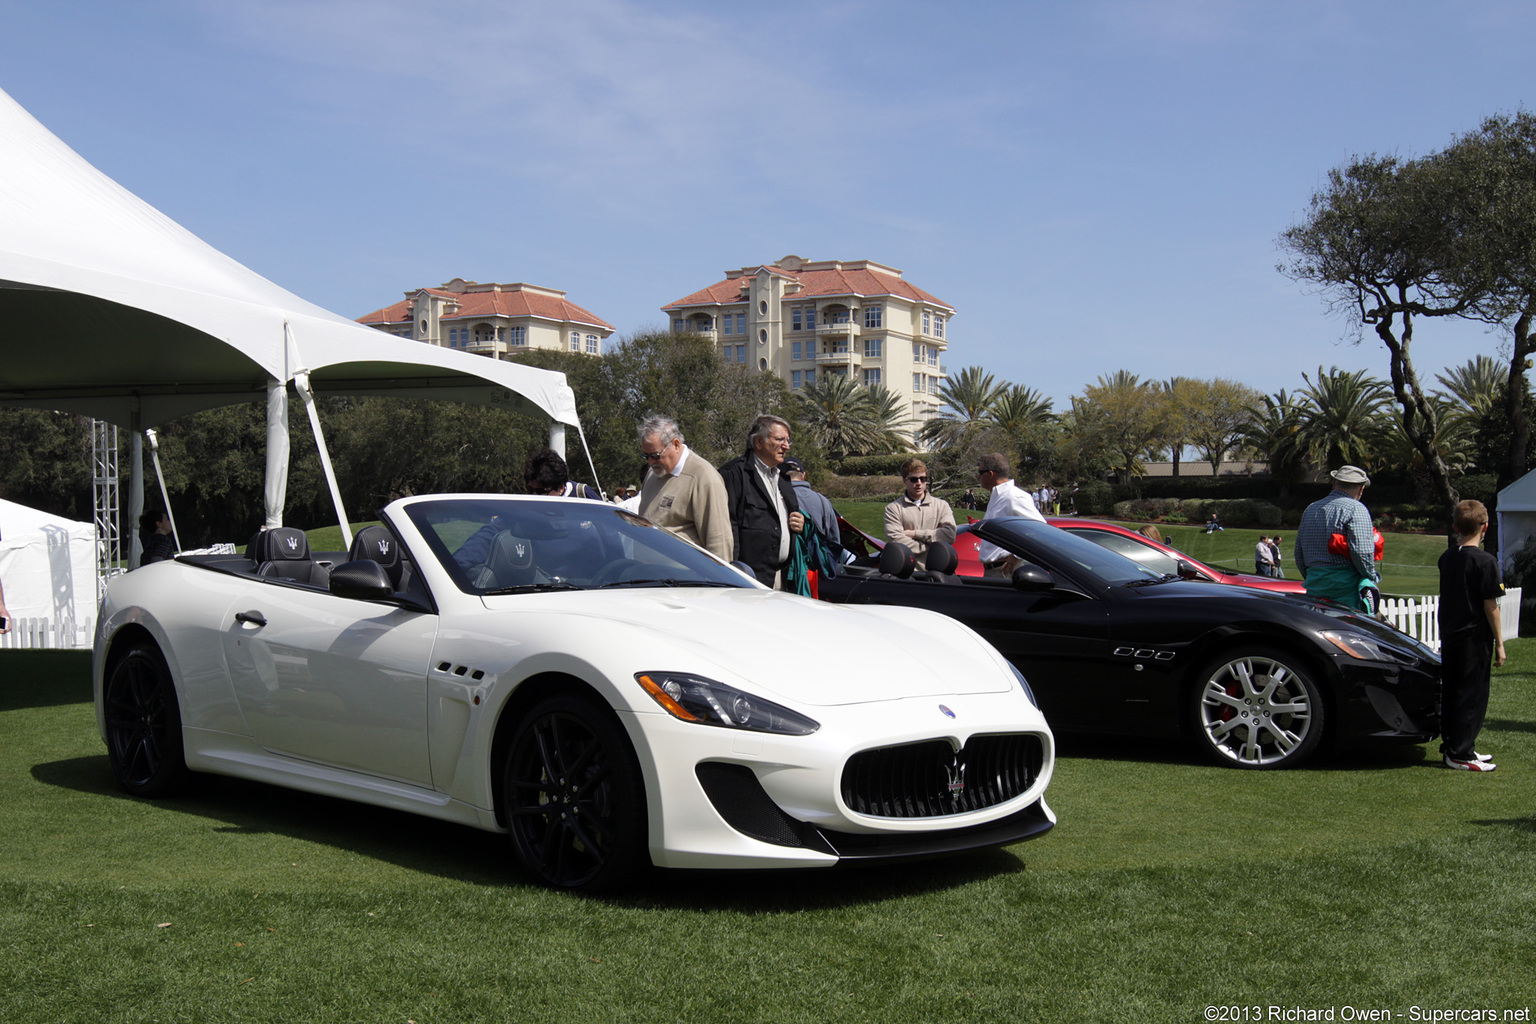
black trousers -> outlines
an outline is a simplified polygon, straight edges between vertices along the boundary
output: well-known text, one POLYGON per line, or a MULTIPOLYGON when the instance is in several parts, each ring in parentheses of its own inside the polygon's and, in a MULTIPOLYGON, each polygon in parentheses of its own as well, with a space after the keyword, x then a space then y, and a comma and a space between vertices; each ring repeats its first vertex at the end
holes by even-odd
POLYGON ((1492 638, 1479 631, 1442 636, 1442 737, 1441 750, 1443 754, 1459 760, 1471 760, 1474 754, 1474 744, 1485 719, 1489 695, 1493 648, 1492 638))

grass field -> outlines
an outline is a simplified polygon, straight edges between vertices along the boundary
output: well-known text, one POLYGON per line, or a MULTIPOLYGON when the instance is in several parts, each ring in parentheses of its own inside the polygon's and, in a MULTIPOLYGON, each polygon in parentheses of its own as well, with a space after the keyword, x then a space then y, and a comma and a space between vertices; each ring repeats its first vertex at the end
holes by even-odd
POLYGON ((750 875, 664 874, 622 899, 575 898, 528 887, 508 871, 500 836, 235 780, 207 778, 192 795, 156 803, 126 798, 113 789, 90 703, 86 654, 0 651, 0 1022, 281 1021, 309 1022, 616 1021, 936 1021, 1187 1022, 1211 1019, 1207 1006, 1283 1011, 1373 1008, 1414 1020, 1412 1008, 1521 1010, 1535 1001, 1529 966, 1536 961, 1536 640, 1520 640, 1497 678, 1481 748, 1496 755, 1502 770, 1484 777, 1441 769, 1422 746, 1322 760, 1299 772, 1251 773, 1208 766, 1176 749, 1128 741, 1065 741, 1049 796, 1061 824, 1044 839, 999 851, 881 870, 750 875))
MULTIPOLYGON (((1437 560, 1446 547, 1444 536, 1398 533, 1385 534, 1382 592, 1391 596, 1413 596, 1437 593, 1438 588, 1437 560)), ((1205 563, 1231 571, 1253 572, 1253 549, 1259 537, 1274 532, 1269 530, 1231 528, 1209 535, 1198 525, 1172 527, 1160 525, 1165 541, 1205 563)), ((883 537, 883 502, 839 501, 837 509, 850 522, 876 537, 883 537)), ((1285 569, 1292 578, 1299 578, 1291 562, 1294 534, 1286 531, 1282 551, 1285 569)), ((956 516, 963 523, 967 513, 961 511, 956 516)), ((1142 524, 1121 522, 1134 529, 1142 524)))

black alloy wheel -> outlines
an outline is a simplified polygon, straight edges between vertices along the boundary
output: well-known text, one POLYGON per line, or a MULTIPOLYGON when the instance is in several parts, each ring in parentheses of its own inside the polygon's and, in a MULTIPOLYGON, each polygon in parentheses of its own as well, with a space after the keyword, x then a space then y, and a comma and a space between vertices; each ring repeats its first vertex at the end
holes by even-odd
POLYGON ((150 642, 137 643, 113 666, 104 688, 104 714, 109 761, 119 785, 130 794, 145 797, 163 796, 174 791, 186 778, 181 720, 173 681, 161 651, 150 642))
POLYGON ((648 861, 645 795, 640 769, 627 736, 609 708, 586 699, 569 695, 550 698, 536 705, 516 729, 505 764, 503 798, 514 854, 523 868, 538 882, 556 888, 596 891, 616 889, 627 883, 648 861))
POLYGON ((1320 689, 1294 655, 1278 649, 1257 647, 1224 653, 1206 665, 1197 677, 1190 700, 1193 731, 1203 746, 1221 764, 1250 769, 1292 768, 1313 754, 1324 734, 1325 710, 1320 689))

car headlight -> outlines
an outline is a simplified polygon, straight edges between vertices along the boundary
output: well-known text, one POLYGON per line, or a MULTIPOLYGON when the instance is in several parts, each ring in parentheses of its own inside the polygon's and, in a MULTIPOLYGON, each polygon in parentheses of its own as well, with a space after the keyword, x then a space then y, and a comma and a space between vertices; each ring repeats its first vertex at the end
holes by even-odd
POLYGON ((1368 635, 1352 631, 1342 630, 1329 630, 1321 632, 1322 638, 1344 653, 1355 659, 1391 662, 1397 662, 1402 660, 1401 656, 1368 635))
POLYGON ((819 729, 819 723, 790 709, 724 684, 699 676, 673 672, 636 673, 635 679, 661 707, 680 720, 699 724, 791 735, 808 735, 819 729))
POLYGON ((1038 702, 1032 690, 1025 677, 1022 673, 1016 666, 1009 662, 1008 667, 1012 672, 1030 703, 1038 709, 1039 707, 1038 702))

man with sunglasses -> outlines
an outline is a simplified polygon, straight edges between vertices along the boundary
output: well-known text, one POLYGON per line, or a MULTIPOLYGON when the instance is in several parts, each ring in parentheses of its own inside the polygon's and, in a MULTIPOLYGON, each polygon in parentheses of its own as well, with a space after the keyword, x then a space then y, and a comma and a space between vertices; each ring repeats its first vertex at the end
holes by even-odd
POLYGON ((921 566, 930 544, 936 541, 953 544, 956 534, 956 523, 952 509, 947 501, 932 496, 929 492, 929 478, 927 466, 918 458, 909 458, 899 467, 905 493, 886 507, 884 517, 886 543, 899 543, 910 549, 921 566))
MULTIPOLYGON (((1020 517, 1046 522, 1030 494, 1013 483, 1009 461, 1006 455, 994 452, 981 455, 978 460, 977 477, 982 486, 989 488, 990 492, 983 520, 1010 517, 1020 517)), ((987 570, 987 575, 1010 575, 1017 562, 1016 558, 1003 548, 985 541, 978 541, 978 556, 987 570)))
POLYGON ((732 560, 732 527, 726 490, 719 472, 702 457, 687 447, 675 420, 667 417, 655 416, 642 422, 638 429, 641 456, 646 460, 648 469, 641 490, 639 514, 653 523, 707 550, 726 561, 732 560))

